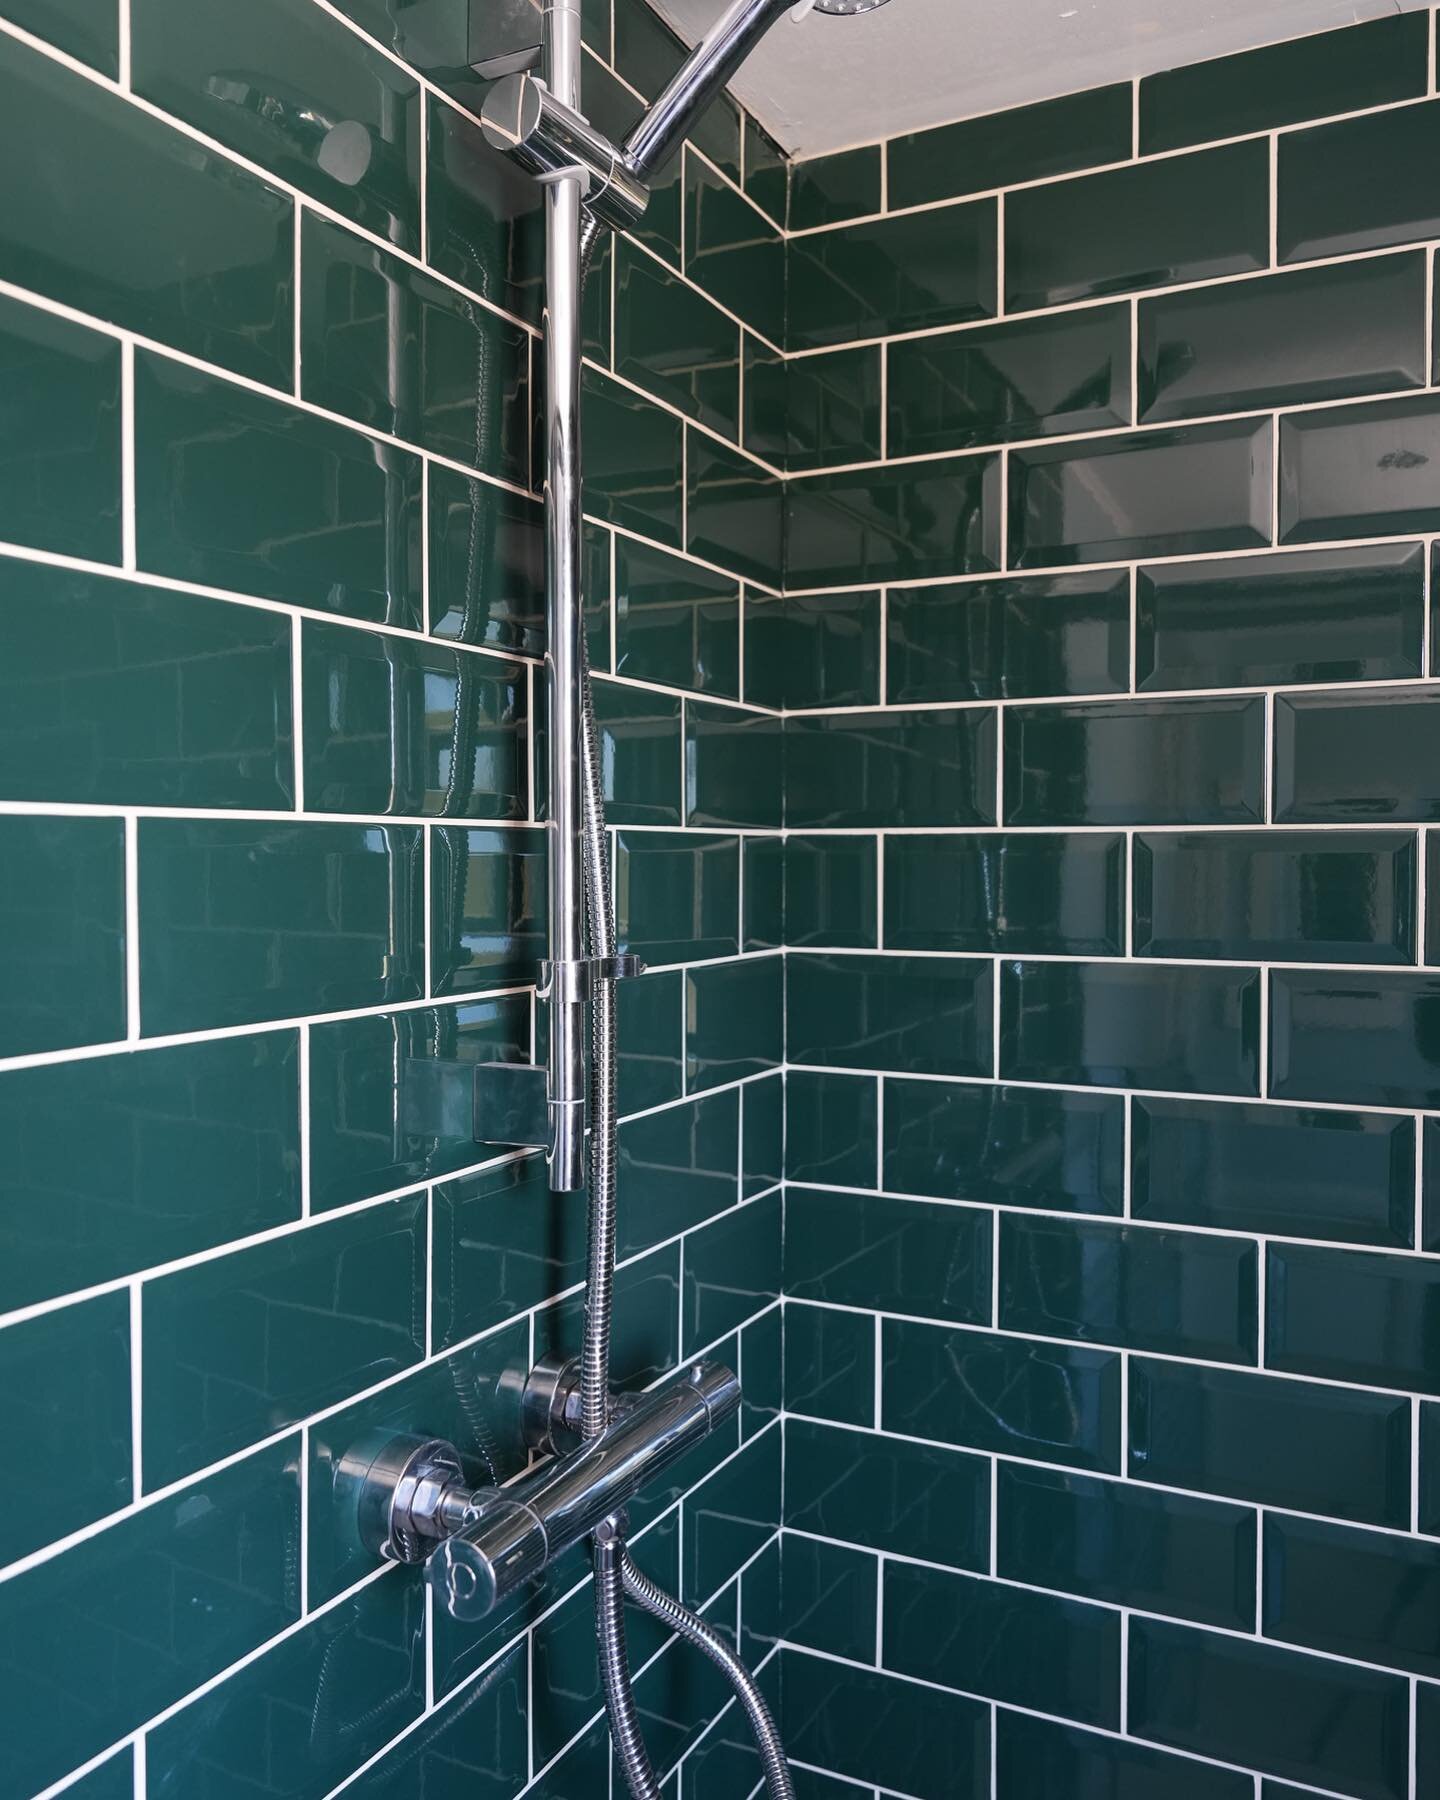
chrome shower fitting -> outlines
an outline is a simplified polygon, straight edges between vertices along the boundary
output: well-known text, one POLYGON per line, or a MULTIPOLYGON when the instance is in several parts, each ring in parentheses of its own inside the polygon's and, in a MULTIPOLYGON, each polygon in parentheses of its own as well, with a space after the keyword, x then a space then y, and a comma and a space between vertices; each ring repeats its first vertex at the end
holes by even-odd
POLYGON ((888 3, 888 0, 814 0, 814 11, 831 16, 855 16, 871 12, 888 3))

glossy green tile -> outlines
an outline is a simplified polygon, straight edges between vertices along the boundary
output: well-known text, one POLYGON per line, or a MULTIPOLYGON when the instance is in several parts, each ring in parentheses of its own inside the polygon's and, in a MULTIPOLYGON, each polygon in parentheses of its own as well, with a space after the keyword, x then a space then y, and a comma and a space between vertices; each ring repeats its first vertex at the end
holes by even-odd
POLYGON ((1005 323, 950 335, 903 340, 888 347, 888 451, 893 456, 930 454, 984 445, 1123 426, 1131 421, 1129 307, 1090 308, 1052 318, 1005 323))
POLYGON ((302 223, 300 347, 303 397, 331 410, 518 485, 529 485, 530 335, 408 263, 309 212, 302 223))
POLYGON ((634 679, 735 697, 739 694, 740 583, 626 537, 615 537, 615 589, 616 673, 634 679))
POLYGON ((1384 818, 1427 820, 1440 817, 1440 790, 1429 775, 1440 739, 1440 711, 1426 687, 1371 694, 1351 693, 1276 696, 1276 816, 1280 821, 1363 822, 1384 818))
POLYGON ((1264 1374, 1186 1366, 1180 1363, 1134 1359, 1130 1371, 1130 1427, 1128 1473, 1137 1480, 1375 1524, 1404 1527, 1408 1523, 1411 1449, 1409 1401, 1264 1374))
POLYGON ((442 1348, 459 1343, 517 1313, 536 1306, 584 1278, 584 1219, 564 1197, 549 1194, 543 1160, 532 1157, 437 1186, 434 1192, 432 1276, 435 1344, 442 1348))
POLYGON ((0 1589, 0 1609, 7 1641, 25 1650, 10 1657, 6 1676, 13 1708, 0 1752, 0 1778, 14 1794, 38 1792, 134 1730, 300 1616, 298 1434, 157 1501, 16 1576, 0 1589))
POLYGON ((272 1033, 11 1070, 0 1079, 0 1128, 8 1150, 0 1180, 0 1307, 8 1310, 103 1283, 300 1217, 298 1054, 294 1033, 272 1033))
POLYGON ((1412 834, 1249 833, 1227 834, 1174 833, 1137 836, 1134 841, 1134 948, 1137 955, 1354 963, 1403 963, 1415 956, 1416 845, 1412 834))
POLYGON ((678 698, 601 680, 593 684, 594 707, 601 736, 605 810, 608 824, 681 824, 683 766, 681 704, 678 698))
POLYGON ((761 211, 740 197, 736 190, 694 155, 686 155, 684 177, 685 231, 685 274, 730 313, 778 346, 784 341, 786 311, 786 244, 780 233, 761 211))
POLYGON ((649 255, 621 240, 617 246, 614 368, 617 373, 668 404, 733 439, 739 436, 741 330, 732 319, 649 255))
POLYGON ((286 809, 294 804, 291 734, 291 623, 279 614, 37 563, 0 564, 6 603, 0 623, 0 789, 7 800, 286 809))
POLYGON ((429 628, 435 635, 531 655, 544 654, 543 529, 539 504, 432 462, 428 468, 429 628))
POLYGON ((992 1075, 993 965, 976 959, 861 955, 825 955, 810 953, 786 957, 787 1056, 791 1062, 896 1072, 979 1076, 992 1075))
POLYGON ((883 1188, 919 1194, 1056 1211, 1119 1214, 1122 1209, 1124 1178, 1124 1103, 1117 1097, 999 1086, 954 1085, 893 1079, 885 1082, 883 1188))
POLYGON ((1016 451, 1010 459, 1010 561, 1021 568, 1093 561, 1111 561, 1245 549, 1270 543, 1272 514, 1272 438, 1269 420, 1244 419, 1108 439, 1098 444, 1069 444, 1016 451))
POLYGON ((686 737, 685 751, 687 823, 698 825, 779 829, 782 823, 782 720, 733 708, 688 701, 685 710, 686 737))
POLYGON ((822 714, 786 720, 784 732, 785 780, 785 822, 788 827, 947 826, 993 823, 995 799, 996 715, 992 710, 968 709, 952 712, 926 711, 822 714))
POLYGON ((1435 236, 1440 215, 1428 171, 1440 140, 1440 105, 1426 104, 1398 108, 1286 134, 1279 140, 1277 244, 1280 261, 1298 261, 1427 240, 1435 236))
POLYGON ((992 1453, 1095 1470, 1118 1471, 1121 1453, 1121 1358, 1107 1351, 1038 1343, 982 1332, 888 1320, 882 1326, 882 1423, 885 1429, 992 1453))
POLYGON ((720 1216, 685 1239, 682 1355, 695 1355, 777 1299, 782 1287, 782 1218, 780 1196, 777 1192, 720 1216))
POLYGON ((927 1561, 982 1571, 989 1567, 990 1465, 986 1459, 931 1445, 846 1430, 800 1419, 786 1420, 785 1524, 794 1529, 927 1561))
POLYGON ((684 1059, 684 974, 679 970, 648 975, 620 983, 617 989, 619 1107, 622 1115, 665 1103, 681 1096, 684 1059))
POLYGON ((1279 1106, 1136 1098, 1132 1118, 1133 1168, 1132 1214, 1136 1219, 1409 1248, 1414 1232, 1415 1139, 1410 1120, 1393 1116, 1279 1106))
POLYGON ((1424 1790, 1440 1779, 1440 1694, 1436 1688, 1418 1684, 1416 1692, 1417 1745, 1417 1783, 1424 1790))
POLYGON ((797 1298, 898 1312, 955 1322, 991 1323, 993 1221, 989 1211, 921 1201, 796 1187, 787 1191, 785 1215, 785 1288, 797 1298))
POLYGON ((0 1056, 24 1055, 122 1039, 127 1028, 124 824, 120 819, 23 815, 0 817, 0 932, 8 949, 0 984, 0 1056))
POLYGON ((778 1427, 747 1444, 738 1454, 691 1491, 682 1502, 683 1554, 681 1565, 681 1599, 688 1604, 701 1606, 722 1588, 773 1537, 782 1519, 782 1436, 778 1427))
POLYGON ((792 472, 819 469, 828 465, 880 459, 882 451, 882 347, 871 345, 836 350, 790 360, 747 339, 744 384, 744 444, 750 450, 792 472))
POLYGON ((431 1800, 503 1800, 525 1784, 528 1769, 526 1652, 523 1646, 510 1651, 482 1676, 425 1718, 417 1730, 402 1738, 364 1773, 349 1790, 360 1800, 399 1800, 419 1789, 431 1800))
POLYGON ((784 1036, 784 972, 780 956, 713 964, 685 972, 685 1000, 687 1084, 690 1089, 717 1086, 764 1072, 782 1063, 784 1036))
POLYGON ((1277 971, 1271 981, 1271 1093, 1279 1098, 1423 1108, 1440 1106, 1440 1063, 1437 1059, 1436 1021, 1440 1018, 1440 979, 1412 974, 1359 974, 1277 971))
POLYGON ((1423 1260, 1347 1250, 1283 1245, 1269 1249, 1267 1283, 1267 1364, 1275 1369, 1386 1388, 1440 1395, 1440 1268, 1423 1260))
POLYGON ((877 1608, 877 1559, 868 1553, 788 1534, 782 1540, 781 1579, 781 1608, 786 1641, 863 1663, 874 1660, 877 1608))
MULTIPOLYGON (((506 311, 539 327, 543 308, 544 270, 544 198, 520 169, 494 153, 476 123, 459 109, 442 104, 429 104, 426 185, 426 260, 439 271, 506 311)), ((583 70, 588 83, 593 65, 583 70)))
POLYGON ((1242 1631, 1252 1630, 1256 1615, 1256 1515, 1247 1508, 1150 1490, 1134 1485, 1001 1462, 997 1465, 998 1575, 1011 1580, 1242 1631))
POLYGON ((663 833, 623 832, 615 840, 614 875, 617 927, 621 949, 654 965, 739 954, 739 844, 737 838, 663 833))
POLYGON ((998 1324, 1015 1332, 1223 1362, 1252 1363, 1257 1360, 1258 1298, 1258 1246, 1246 1240, 1152 1228, 1004 1215, 1000 1216, 998 1324))
POLYGON ((1209 698, 1166 702, 1139 700, 1101 705, 1016 708, 1008 714, 1005 736, 1005 822, 1016 825, 1125 824, 1252 824, 1264 819, 1265 708, 1262 699, 1209 698))
POLYGON ((825 475, 793 481, 785 491, 786 573, 788 586, 808 588, 945 578, 997 569, 1000 561, 1001 490, 999 458, 974 456, 825 475))
POLYGON ((121 561, 120 345, 116 340, 5 297, 0 300, 0 378, 7 398, 0 428, 0 536, 6 541, 106 562, 121 561))
POLYGON ((513 832, 443 828, 433 833, 429 932, 435 993, 462 993, 537 981, 545 940, 546 853, 542 831, 513 832))
POLYGON ((0 237, 8 279, 60 302, 254 378, 288 387, 292 372, 293 216, 290 198, 116 94, 11 39, 0 78, 0 162, 31 172, 10 194, 0 237), (137 251, 140 195, 143 199, 143 257, 137 251))
POLYGON ((1366 406, 1331 409, 1285 417, 1280 424, 1279 532, 1282 543, 1386 535, 1434 529, 1440 519, 1432 484, 1420 473, 1440 452, 1440 410, 1430 398, 1418 396, 1366 406))
POLYGON ((989 1793, 990 1709, 978 1701, 886 1675, 789 1650, 783 1652, 781 1717, 788 1751, 796 1760, 839 1772, 867 1786, 881 1780, 920 1800, 978 1800, 989 1793))
POLYGON ((786 1301, 784 1312, 784 1383, 786 1412, 868 1427, 875 1425, 875 1327, 871 1315, 786 1301))
POLYGON ((1057 304, 1092 296, 1240 273, 1269 266, 1269 145, 1257 141, 1151 162, 1026 190, 1007 197, 1005 257, 1006 300, 1009 311, 1057 304))
MULTIPOLYGON (((791 1182, 817 1182, 846 1187, 874 1188, 877 1184, 878 1087, 874 1079, 791 1069, 785 1077, 785 1175, 791 1182)), ((808 1298, 839 1298, 817 1293, 808 1298)), ((787 1292, 792 1291, 787 1274, 787 1292)))
POLYGON ((0 1506, 0 1560, 9 1563, 131 1502, 130 1296, 121 1290, 24 1320, 0 1331, 0 1426, 18 1466, 37 1470, 67 1468, 70 1478, 38 1509, 18 1487, 0 1506))
POLYGON ((979 837, 906 835, 887 838, 885 845, 885 944, 890 949, 1044 954, 1123 955, 1127 843, 1119 834, 1092 834, 1070 837, 1004 833, 979 837))
POLYGON ((875 840, 861 835, 788 836, 784 843, 784 941, 791 947, 874 948, 878 938, 878 866, 875 840))
POLYGON ((1261 974, 1253 969, 1092 963, 1012 962, 1002 967, 1000 1073, 1011 1079, 1249 1096, 1259 1093, 1261 974))
POLYGON ((791 164, 785 152, 764 127, 747 113, 744 123, 744 191, 778 225, 785 226, 787 219, 791 164))
POLYGON ((751 703, 796 709, 852 704, 877 704, 880 700, 881 596, 876 590, 778 598, 747 593, 745 611, 745 693, 751 703))
POLYGON ((139 826, 141 1026, 147 1036, 419 999, 423 987, 422 848, 417 829, 315 823, 269 824, 236 821, 144 819, 139 826))
POLYGON ((1249 1775, 1163 1753, 1142 1745, 1002 1709, 997 1712, 996 1800, 1037 1800, 1041 1795, 1134 1796, 1138 1800, 1150 1794, 1168 1800, 1251 1800, 1254 1779, 1249 1775))
POLYGON ((889 197, 891 207, 918 206, 968 192, 1029 182, 1097 165, 1130 160, 1133 145, 1132 94, 1129 84, 1117 84, 1005 111, 892 139, 889 146, 889 197))
POLYGON ((781 586, 784 555, 785 495, 782 484, 759 465, 700 432, 686 432, 686 549, 726 570, 773 588, 781 586))
POLYGON ((886 596, 887 701, 895 703, 1123 692, 1129 688, 1130 584, 1127 572, 1101 571, 893 590, 886 596))
POLYGON ((793 232, 837 224, 882 211, 882 163, 885 153, 880 145, 869 145, 797 161, 790 164, 788 227, 793 232))
POLYGON ((1423 20, 1412 15, 1397 15, 1151 75, 1140 82, 1140 152, 1147 154, 1417 97, 1427 91, 1428 37, 1423 20))
MULTIPOLYGON (((616 1277, 615 1330, 612 1348, 615 1385, 624 1388, 645 1388, 671 1369, 680 1358, 678 1319, 681 1299, 680 1245, 670 1245, 622 1268, 616 1277)), ((580 1355, 584 1332, 584 1295, 579 1291, 535 1316, 535 1344, 537 1355, 563 1354, 568 1357, 580 1355)))
POLYGON ((178 1800, 178 1796, 215 1796, 242 1791, 245 1784, 278 1784, 288 1800, 318 1800, 422 1713, 424 1705, 423 1588, 400 1575, 365 1587, 146 1735, 147 1782, 157 1800, 178 1800))
POLYGON ((241 388, 140 351, 135 368, 136 528, 140 567, 158 574, 413 629, 423 627, 421 474, 419 458, 252 390, 241 388))
POLYGON ((1434 1677, 1440 1670, 1433 1624, 1440 1598, 1440 1547, 1305 1519, 1270 1516, 1265 1523, 1266 1573, 1263 1628, 1266 1635, 1289 1643, 1434 1677))
POLYGON ((250 0, 240 9, 219 0, 137 0, 130 18, 131 83, 136 93, 348 218, 410 251, 419 250, 421 97, 418 82, 337 20, 296 0, 250 0), (262 72, 275 66, 274 45, 284 43, 284 80, 262 72))
POLYGON ((1433 1535, 1440 1534, 1440 1403, 1422 1402, 1419 1407, 1419 1504, 1416 1522, 1418 1529, 1433 1535))
POLYGON ((1404 678, 1422 673, 1424 554, 1420 546, 1402 544, 1163 566, 1140 570, 1137 579, 1136 672, 1141 690, 1404 678))
MULTIPOLYGON (((742 1125, 742 1190, 745 1198, 751 1198, 780 1182, 784 1175, 784 1083, 780 1074, 775 1073, 766 1079, 749 1082, 741 1093, 742 1125)), ((778 1376, 778 1364, 770 1373, 778 1376)))
POLYGON ((1131 1626, 1129 1728, 1135 1735, 1306 1782, 1319 1782, 1368 1800, 1399 1800, 1407 1789, 1409 1689, 1399 1678, 1301 1655, 1244 1640, 1138 1618, 1131 1626))
POLYGON ((737 1205, 738 1194, 739 1094, 732 1090, 708 1096, 625 1122, 620 1128, 618 1181, 626 1197, 621 1216, 618 1248, 621 1258, 635 1255, 737 1205))
POLYGON ((783 838, 752 836, 742 841, 742 902, 744 927, 743 950, 772 949, 783 946, 785 936, 784 908, 786 847, 783 838))
POLYGON ((1113 1729, 1120 1720, 1121 1622, 1119 1613, 1048 1595, 1035 1594, 970 1575, 942 1574, 900 1563, 885 1565, 883 1656, 884 1667, 1010 1703, 1043 1709, 1113 1729))
POLYGON ((1424 258, 1418 254, 1294 272, 1142 300, 1137 318, 1140 418, 1152 422, 1426 386, 1425 316, 1427 279, 1424 258), (1368 330, 1356 332, 1356 317, 1367 320, 1368 330))
POLYGON ((878 219, 844 229, 790 239, 788 251, 789 350, 815 349, 859 339, 958 324, 993 316, 997 309, 997 218, 994 200, 982 200, 931 212, 878 219), (946 245, 944 258, 934 255, 937 239, 946 245))
POLYGON ((119 71, 119 22, 114 10, 101 0, 7 0, 6 16, 15 23, 113 78, 119 71))

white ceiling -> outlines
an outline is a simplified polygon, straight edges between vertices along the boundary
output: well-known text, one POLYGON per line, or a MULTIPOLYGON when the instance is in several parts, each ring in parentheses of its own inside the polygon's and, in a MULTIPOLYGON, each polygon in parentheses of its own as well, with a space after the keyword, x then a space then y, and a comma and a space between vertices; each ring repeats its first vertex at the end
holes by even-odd
MULTIPOLYGON (((785 18, 765 39, 731 87, 789 151, 807 156, 1063 94, 1398 11, 1422 10, 1427 0, 894 0, 869 15, 846 18, 812 14, 798 25, 785 18)), ((654 0, 660 11, 692 42, 722 11, 728 0, 654 0)))

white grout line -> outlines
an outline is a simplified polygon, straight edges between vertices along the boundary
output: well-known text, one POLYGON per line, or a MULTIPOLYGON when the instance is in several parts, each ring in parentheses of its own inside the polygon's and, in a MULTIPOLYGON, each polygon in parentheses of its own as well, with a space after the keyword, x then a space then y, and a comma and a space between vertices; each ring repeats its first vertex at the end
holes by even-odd
POLYGON ((132 573, 137 568, 136 453, 134 390, 134 341, 121 341, 120 346, 121 400, 120 422, 122 569, 132 573))
POLYGON ((132 811, 123 815, 124 840, 126 1043, 134 1045, 140 1041, 141 1031, 140 932, 138 844, 139 820, 132 811))
POLYGON ((143 1374, 142 1351, 142 1289, 139 1280, 131 1280, 128 1289, 128 1302, 130 1374, 131 1484, 132 1504, 139 1501, 144 1492, 143 1469, 143 1374))

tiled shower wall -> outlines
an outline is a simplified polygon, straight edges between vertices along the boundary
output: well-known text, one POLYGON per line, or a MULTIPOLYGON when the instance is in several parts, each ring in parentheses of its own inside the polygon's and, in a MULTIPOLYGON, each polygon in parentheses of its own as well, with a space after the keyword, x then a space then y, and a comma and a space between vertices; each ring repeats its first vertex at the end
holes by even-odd
POLYGON ((790 461, 778 697, 786 708, 787 1180, 783 1697, 789 1746, 826 1800, 878 1791, 936 1800, 1289 1800, 1308 1791, 1380 1800, 1440 1794, 1440 1151, 1440 789, 1440 722, 1429 576, 1440 508, 1432 243, 1440 234, 1440 123, 1433 18, 1423 11, 797 166, 790 193, 788 364, 746 391, 752 412, 784 381, 765 447, 790 461))

